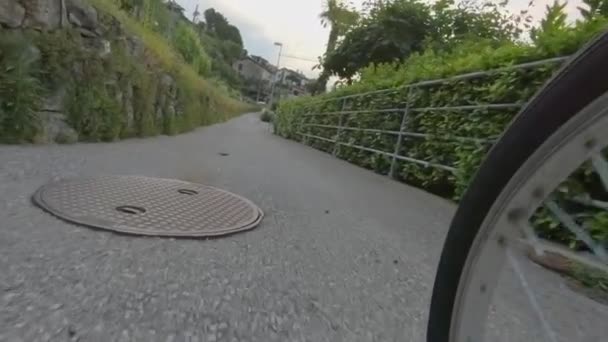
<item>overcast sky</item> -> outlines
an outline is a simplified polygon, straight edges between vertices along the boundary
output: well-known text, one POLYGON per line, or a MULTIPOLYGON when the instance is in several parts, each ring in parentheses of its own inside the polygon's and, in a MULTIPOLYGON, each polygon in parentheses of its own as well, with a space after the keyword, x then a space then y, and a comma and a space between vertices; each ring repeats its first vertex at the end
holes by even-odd
MULTIPOLYGON (((231 23, 239 28, 244 40, 245 47, 251 54, 261 56, 276 64, 278 49, 273 43, 278 41, 284 44, 283 54, 316 61, 318 56, 323 54, 328 35, 328 29, 323 28, 320 23, 319 14, 322 10, 322 4, 324 0, 175 0, 186 9, 185 13, 190 19, 197 3, 201 13, 206 9, 212 7, 226 16, 231 23)), ((310 61, 301 60, 284 57, 281 61, 281 66, 301 71, 309 77, 315 76, 318 72, 310 69, 317 63, 310 61)), ((534 6, 531 12, 538 21, 542 16, 546 5, 554 0, 534 0, 534 6)), ((515 13, 528 6, 529 0, 511 0, 509 6, 515 13)), ((582 0, 570 0, 567 7, 570 14, 576 15, 576 7, 582 0)), ((360 6, 365 0, 351 0, 356 6, 360 6)))

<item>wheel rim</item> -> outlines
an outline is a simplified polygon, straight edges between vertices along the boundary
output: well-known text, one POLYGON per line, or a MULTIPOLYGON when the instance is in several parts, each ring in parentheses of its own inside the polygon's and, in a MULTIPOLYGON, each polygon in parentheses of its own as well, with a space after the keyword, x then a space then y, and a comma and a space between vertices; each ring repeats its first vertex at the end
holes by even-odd
MULTIPOLYGON (((483 340, 488 312, 500 271, 505 267, 507 262, 517 267, 517 262, 512 252, 520 250, 522 238, 530 245, 534 247, 537 253, 541 253, 537 239, 527 221, 559 185, 585 162, 591 159, 607 191, 608 189, 608 164, 602 156, 602 150, 608 146, 608 94, 604 94, 565 124, 542 145, 524 164, 503 190, 491 208, 483 222, 469 253, 459 284, 453 312, 450 333, 450 341, 465 342, 475 342, 483 340)), ((551 336, 551 329, 540 311, 539 322, 548 333, 548 341, 557 340, 556 336, 551 336)), ((606 261, 605 251, 591 241, 590 247, 600 260, 606 261)), ((528 296, 535 311, 539 311, 533 295, 528 296)), ((519 279, 526 289, 525 278, 519 279)), ((549 204, 552 209, 556 207, 549 204)), ((518 275, 522 273, 516 270, 518 275)))

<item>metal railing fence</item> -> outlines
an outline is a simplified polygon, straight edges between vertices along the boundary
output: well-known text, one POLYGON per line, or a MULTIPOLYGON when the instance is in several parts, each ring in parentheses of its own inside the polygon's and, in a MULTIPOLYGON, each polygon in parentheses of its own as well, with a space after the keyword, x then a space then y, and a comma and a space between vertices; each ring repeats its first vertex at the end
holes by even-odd
POLYGON ((305 144, 310 139, 326 142, 334 145, 332 151, 334 155, 338 154, 341 145, 387 157, 391 160, 388 176, 395 179, 397 162, 402 161, 453 172, 457 171, 454 165, 446 165, 430 161, 413 158, 400 153, 404 140, 414 138, 431 138, 455 142, 470 142, 480 144, 492 144, 496 141, 496 137, 488 138, 481 138, 457 136, 438 136, 428 132, 415 132, 407 131, 407 119, 413 113, 423 113, 445 111, 452 111, 467 112, 481 109, 492 110, 500 110, 519 109, 524 106, 526 102, 500 103, 492 103, 468 105, 433 107, 412 107, 414 92, 432 86, 448 84, 453 82, 483 78, 503 72, 527 69, 532 69, 548 65, 560 64, 567 60, 568 56, 548 59, 480 72, 469 73, 447 78, 422 81, 398 87, 373 91, 310 102, 304 109, 305 113, 298 113, 298 121, 296 134, 303 137, 305 144), (383 151, 372 147, 340 140, 343 131, 352 131, 388 135, 396 137, 396 141, 392 151, 383 151), (346 125, 347 116, 356 115, 371 115, 392 115, 399 116, 400 126, 398 130, 387 130, 376 128, 368 128, 354 127, 346 125), (388 108, 374 108, 351 110, 350 106, 355 99, 371 96, 387 95, 407 91, 403 106, 388 108), (311 133, 313 127, 335 130, 335 134, 331 138, 311 133), (314 106, 327 103, 334 102, 340 110, 320 111, 314 111, 314 106), (333 125, 316 122, 313 118, 327 117, 338 116, 338 123, 333 125))
MULTIPOLYGON (((423 81, 398 87, 373 91, 310 102, 302 113, 297 113, 296 134, 302 137, 307 145, 310 139, 333 144, 332 153, 337 156, 341 146, 344 146, 386 157, 390 159, 389 177, 395 178, 399 161, 435 168, 454 173, 458 169, 453 165, 447 165, 433 161, 417 159, 401 153, 405 139, 422 139, 443 140, 455 143, 472 143, 490 146, 496 142, 498 135, 483 138, 453 135, 442 136, 431 132, 416 132, 408 131, 408 118, 413 114, 424 115, 430 112, 469 112, 482 109, 489 110, 519 110, 525 105, 526 101, 505 103, 484 103, 469 105, 459 105, 435 107, 414 107, 416 91, 427 87, 448 84, 459 81, 483 78, 503 72, 541 67, 547 65, 556 65, 565 62, 569 57, 559 57, 481 72, 470 73, 442 79, 423 81), (396 138, 392 151, 384 151, 362 143, 341 140, 342 133, 346 131, 389 136, 396 138), (404 102, 390 108, 378 108, 352 109, 352 103, 358 98, 388 95, 406 91, 404 102), (347 117, 360 115, 385 116, 395 117, 400 124, 398 129, 384 129, 376 127, 355 127, 347 125, 347 117), (335 131, 334 135, 327 137, 312 133, 310 128, 318 128, 335 131), (335 102, 332 109, 325 111, 317 111, 314 106, 335 102), (337 118, 337 124, 328 124, 324 122, 317 122, 319 118, 331 118, 337 118)), ((585 228, 576 223, 574 217, 549 199, 544 205, 559 222, 563 229, 570 232, 593 252, 598 259, 590 259, 584 254, 569 251, 566 246, 538 245, 539 238, 534 231, 530 230, 530 240, 534 250, 542 254, 544 250, 557 252, 579 262, 592 264, 608 272, 608 251, 588 233, 585 228)), ((594 166, 598 173, 607 192, 608 190, 608 161, 602 158, 594 161, 594 166)), ((604 210, 608 210, 608 203, 588 200, 581 204, 597 206, 599 202, 604 210)), ((582 201, 578 197, 574 201, 582 201)))

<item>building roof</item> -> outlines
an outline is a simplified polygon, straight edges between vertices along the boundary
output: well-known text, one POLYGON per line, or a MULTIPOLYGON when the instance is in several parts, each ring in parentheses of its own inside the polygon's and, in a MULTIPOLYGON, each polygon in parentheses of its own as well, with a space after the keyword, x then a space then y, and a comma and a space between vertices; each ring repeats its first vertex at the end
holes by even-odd
POLYGON ((270 73, 273 74, 277 72, 277 68, 265 59, 263 57, 259 56, 251 55, 252 56, 247 56, 246 59, 248 59, 260 66, 270 73))
POLYGON ((284 72, 288 72, 288 73, 298 77, 299 78, 305 80, 309 80, 302 72, 298 70, 294 70, 284 67, 280 69, 280 70, 284 72))

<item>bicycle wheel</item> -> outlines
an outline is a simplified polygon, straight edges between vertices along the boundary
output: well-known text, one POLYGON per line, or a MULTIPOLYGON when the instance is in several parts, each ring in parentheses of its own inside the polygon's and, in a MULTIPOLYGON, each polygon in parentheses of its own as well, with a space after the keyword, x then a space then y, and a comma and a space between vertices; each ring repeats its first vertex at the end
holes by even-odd
POLYGON ((462 200, 449 230, 441 256, 433 291, 427 335, 427 342, 475 342, 484 340, 486 321, 501 270, 510 265, 514 269, 513 273, 523 284, 520 292, 525 293, 538 319, 536 323, 551 342, 562 340, 538 306, 534 292, 544 290, 528 286, 514 255, 522 250, 521 246, 532 246, 536 253, 543 254, 543 249, 528 221, 542 205, 546 205, 566 229, 580 229, 572 232, 597 257, 580 260, 600 260, 592 266, 606 265, 604 246, 589 238, 585 231, 550 199, 555 189, 589 159, 604 188, 604 192, 608 191, 608 163, 604 157, 608 143, 608 73, 608 35, 603 34, 588 45, 568 62, 529 103, 516 118, 488 155, 462 200))

